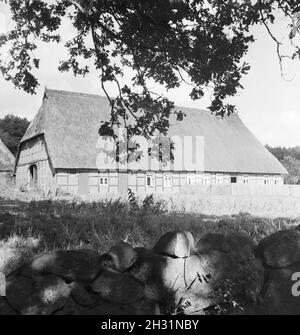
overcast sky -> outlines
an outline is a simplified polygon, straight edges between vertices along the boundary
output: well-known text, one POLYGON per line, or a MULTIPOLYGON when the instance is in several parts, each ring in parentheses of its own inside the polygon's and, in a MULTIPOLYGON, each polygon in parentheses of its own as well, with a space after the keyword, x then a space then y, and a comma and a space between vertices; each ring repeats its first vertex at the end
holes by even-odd
MULTIPOLYGON (((285 80, 281 77, 275 45, 263 27, 256 27, 253 31, 257 40, 250 48, 245 60, 251 64, 251 71, 242 81, 244 88, 232 101, 236 104, 241 119, 263 144, 286 146, 295 146, 300 145, 300 61, 295 61, 291 64, 285 64, 284 69, 286 73, 285 80)), ((5 81, 0 76, 0 118, 8 114, 13 114, 32 120, 41 103, 45 86, 49 88, 97 94, 102 94, 97 74, 93 73, 84 78, 80 77, 74 78, 72 74, 62 74, 58 72, 57 67, 60 60, 64 59, 65 52, 63 48, 55 45, 43 45, 40 50, 41 63, 39 74, 40 86, 36 95, 29 95, 13 87, 11 83, 5 81)), ((168 92, 167 95, 176 105, 200 108, 206 108, 209 104, 208 96, 202 100, 194 102, 189 98, 189 87, 183 86, 178 89, 168 92)), ((0 4, 0 32, 6 32, 12 23, 9 18, 6 5, 0 4)), ((289 43, 287 37, 286 22, 282 20, 272 29, 281 41, 289 43)), ((66 40, 72 36, 71 26, 65 25, 63 31, 66 40)))

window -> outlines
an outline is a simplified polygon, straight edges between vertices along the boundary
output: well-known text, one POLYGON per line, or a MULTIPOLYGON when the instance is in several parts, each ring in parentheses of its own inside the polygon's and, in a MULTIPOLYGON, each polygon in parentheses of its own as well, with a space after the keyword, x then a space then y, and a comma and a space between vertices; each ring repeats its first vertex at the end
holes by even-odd
POLYGON ((203 184, 206 185, 210 184, 211 182, 211 175, 209 174, 205 174, 203 180, 203 184))
POLYGON ((279 179, 280 178, 276 177, 274 179, 274 184, 276 185, 280 184, 279 179))
POLYGON ((216 183, 218 184, 222 184, 224 180, 223 178, 223 174, 216 174, 216 183))
POLYGON ((237 178, 238 177, 235 176, 231 177, 231 183, 237 183, 237 178))
POLYGON ((243 176, 243 182, 244 184, 248 184, 249 182, 249 176, 243 176))
POLYGON ((147 175, 146 178, 146 186, 149 187, 155 187, 155 175, 147 175))
POLYGON ((103 174, 103 173, 99 175, 99 173, 90 173, 89 176, 89 192, 93 194, 96 194, 102 191, 107 192, 109 185, 109 179, 108 174, 103 174))
POLYGON ((196 182, 196 178, 195 174, 187 174, 187 184, 190 185, 195 184, 196 182))
POLYGON ((171 188, 172 186, 172 180, 173 182, 172 177, 171 175, 164 175, 163 182, 164 180, 164 187, 167 188, 171 188))
POLYGON ((264 176, 264 183, 265 185, 269 185, 270 180, 269 177, 270 176, 264 176))
POLYGON ((100 185, 103 186, 108 186, 108 178, 106 177, 101 177, 100 180, 100 185))

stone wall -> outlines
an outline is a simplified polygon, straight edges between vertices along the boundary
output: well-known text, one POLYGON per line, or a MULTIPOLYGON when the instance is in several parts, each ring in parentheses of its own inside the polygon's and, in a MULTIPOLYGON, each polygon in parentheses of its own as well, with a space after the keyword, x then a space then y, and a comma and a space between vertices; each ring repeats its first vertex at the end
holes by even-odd
POLYGON ((40 255, 6 277, 6 296, 0 299, 0 314, 89 314, 93 315, 182 314, 191 315, 214 314, 300 314, 300 283, 300 252, 300 227, 269 235, 257 247, 247 234, 233 233, 225 235, 210 233, 203 235, 196 244, 190 232, 170 232, 160 238, 152 249, 134 248, 126 242, 121 242, 102 256, 92 250, 60 250, 40 255))

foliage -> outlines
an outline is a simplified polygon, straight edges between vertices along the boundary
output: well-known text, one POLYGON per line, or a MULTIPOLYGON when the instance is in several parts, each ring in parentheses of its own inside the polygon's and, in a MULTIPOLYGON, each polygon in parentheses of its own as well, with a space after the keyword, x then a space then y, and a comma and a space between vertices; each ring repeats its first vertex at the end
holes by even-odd
POLYGON ((292 157, 297 160, 300 160, 300 146, 292 147, 293 148, 279 147, 273 147, 266 145, 266 147, 278 160, 283 161, 284 157, 288 156, 292 157))
POLYGON ((183 230, 190 231, 197 241, 205 232, 217 232, 221 233, 242 231, 247 233, 256 242, 274 232, 297 224, 297 219, 271 219, 256 217, 245 214, 218 217, 193 213, 166 212, 161 203, 152 202, 148 200, 144 201, 145 206, 141 201, 133 216, 129 202, 116 199, 89 203, 61 200, 53 200, 33 201, 25 203, 15 201, 5 209, 0 207, 0 240, 4 240, 13 235, 27 238, 32 237, 38 239, 40 248, 50 250, 57 248, 67 249, 84 247, 97 249, 101 252, 105 252, 113 245, 122 239, 129 239, 134 245, 150 247, 166 232, 176 230, 183 230))
POLYGON ((286 183, 291 184, 300 184, 300 160, 294 158, 290 156, 285 156, 282 162, 282 163, 286 168, 289 173, 289 175, 285 177, 285 179, 286 183))
MULTIPOLYGON (((125 240, 135 246, 151 248, 162 235, 169 231, 180 230, 190 231, 197 242, 204 233, 213 232, 223 233, 240 232, 247 233, 256 244, 262 239, 276 231, 285 229, 299 224, 299 219, 286 217, 268 218, 254 216, 244 213, 218 216, 184 211, 174 207, 167 209, 164 201, 157 201, 150 195, 143 199, 139 199, 131 192, 131 201, 118 199, 112 200, 103 200, 89 203, 70 199, 58 199, 38 200, 29 200, 34 198, 32 194, 7 197, 4 189, 0 189, 0 233, 0 268, 13 269, 28 258, 45 251, 50 251, 54 249, 64 249, 91 248, 103 253, 121 240, 125 240)), ((273 207, 283 207, 279 201, 274 203, 273 207)), ((272 209, 269 205, 266 209, 266 213, 271 213, 272 209)), ((206 209, 213 204, 205 203, 206 209)), ((212 206, 211 213, 217 212, 212 206)), ((225 201, 222 206, 226 206, 225 201)))
POLYGON ((273 147, 267 146, 266 147, 283 165, 287 170, 289 174, 289 175, 285 176, 285 183, 290 184, 300 184, 300 147, 298 146, 293 148, 277 147, 271 148, 273 147))
POLYGON ((130 207, 131 212, 135 212, 139 208, 138 201, 134 193, 129 187, 128 192, 128 199, 130 207))
POLYGON ((25 118, 21 118, 13 115, 7 115, 2 119, 0 119, 0 137, 4 143, 13 154, 16 155, 17 151, 18 145, 26 130, 29 125, 29 121, 25 118))
POLYGON ((254 38, 249 31, 252 25, 263 24, 276 44, 280 65, 284 57, 293 59, 299 56, 299 48, 295 45, 295 52, 289 56, 281 54, 281 44, 271 32, 270 25, 275 22, 275 15, 278 11, 291 21, 289 38, 295 40, 299 27, 299 4, 297 0, 247 0, 243 1, 195 0, 142 0, 138 1, 126 0, 60 0, 56 1, 30 0, 8 0, 15 26, 12 30, 0 37, 0 46, 3 51, 0 68, 5 79, 11 81, 15 86, 33 94, 38 86, 37 72, 41 60, 34 55, 38 47, 38 41, 62 43, 65 38, 60 29, 65 21, 70 21, 74 29, 74 37, 64 44, 70 56, 59 65, 59 71, 72 71, 76 75, 85 75, 92 70, 90 64, 98 71, 102 88, 110 101, 111 109, 110 122, 101 124, 101 130, 113 129, 117 125, 124 124, 128 130, 128 135, 153 135, 156 131, 166 134, 170 116, 174 113, 180 121, 184 117, 180 110, 172 110, 174 104, 160 93, 153 92, 150 88, 153 81, 162 85, 168 90, 178 87, 183 81, 191 85, 190 97, 195 100, 202 98, 206 88, 211 90, 212 101, 209 108, 214 113, 221 115, 234 112, 236 107, 226 102, 227 98, 236 94, 241 87, 240 78, 250 70, 249 64, 241 62, 254 38), (131 81, 122 86, 120 80, 128 68, 132 74, 131 81), (107 84, 115 84, 119 93, 112 99, 107 84))
POLYGON ((132 191, 131 189, 128 189, 128 194, 129 212, 137 217, 139 217, 140 222, 142 223, 148 220, 148 215, 154 215, 162 214, 167 212, 166 205, 165 201, 161 200, 154 200, 153 194, 150 194, 145 197, 141 202, 132 191))

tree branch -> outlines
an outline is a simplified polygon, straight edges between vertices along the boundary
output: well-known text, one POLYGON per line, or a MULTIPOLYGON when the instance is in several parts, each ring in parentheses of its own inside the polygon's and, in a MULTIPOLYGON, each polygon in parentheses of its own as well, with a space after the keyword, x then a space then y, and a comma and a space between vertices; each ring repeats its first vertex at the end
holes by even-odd
POLYGON ((73 0, 69 0, 69 2, 75 6, 78 10, 84 14, 87 14, 85 10, 77 1, 73 0))
MULTIPOLYGON (((286 80, 287 80, 284 76, 283 70, 283 66, 282 62, 284 58, 294 59, 291 57, 293 56, 286 55, 282 55, 280 49, 282 45, 282 43, 278 41, 278 40, 271 31, 267 23, 262 11, 261 7, 259 7, 259 11, 261 16, 262 22, 266 29, 269 35, 273 40, 276 44, 276 50, 279 62, 280 70, 282 78, 283 78, 286 80)), ((290 81, 289 79, 288 81, 290 81)))

